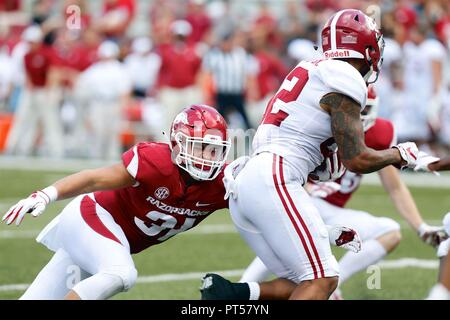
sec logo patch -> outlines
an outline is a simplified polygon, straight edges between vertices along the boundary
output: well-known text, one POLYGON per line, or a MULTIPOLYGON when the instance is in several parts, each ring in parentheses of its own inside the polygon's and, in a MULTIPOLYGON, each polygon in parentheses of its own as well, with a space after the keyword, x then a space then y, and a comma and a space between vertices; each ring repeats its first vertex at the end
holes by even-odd
POLYGON ((166 187, 158 187, 154 193, 154 194, 157 199, 162 200, 166 199, 170 194, 169 189, 166 187))

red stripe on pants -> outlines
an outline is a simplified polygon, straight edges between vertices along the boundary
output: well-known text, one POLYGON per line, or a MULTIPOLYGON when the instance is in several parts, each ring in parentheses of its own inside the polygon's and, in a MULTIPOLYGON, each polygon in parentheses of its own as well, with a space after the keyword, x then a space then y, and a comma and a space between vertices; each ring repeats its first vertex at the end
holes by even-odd
MULTIPOLYGON (((272 170, 274 183, 279 197, 280 198, 284 208, 290 219, 301 241, 310 263, 313 269, 314 275, 314 279, 317 279, 317 270, 312 257, 308 248, 304 237, 294 219, 291 212, 290 211, 280 189, 276 173, 276 157, 277 157, 274 153, 273 159, 273 163, 272 170)), ((281 182, 282 185, 285 182, 281 182)))
POLYGON ((314 253, 314 255, 319 266, 321 277, 325 277, 323 267, 317 250, 311 235, 305 223, 295 205, 291 197, 285 184, 282 163, 283 165, 283 159, 281 156, 279 162, 279 167, 281 182, 281 184, 290 204, 293 209, 303 228, 306 234, 309 241, 311 247, 314 253))

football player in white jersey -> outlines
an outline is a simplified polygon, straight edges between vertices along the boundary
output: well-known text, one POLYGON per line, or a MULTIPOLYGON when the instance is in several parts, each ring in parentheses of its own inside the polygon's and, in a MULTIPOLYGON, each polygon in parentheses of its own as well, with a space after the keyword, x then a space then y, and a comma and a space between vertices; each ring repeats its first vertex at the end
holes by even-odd
MULTIPOLYGON (((313 183, 308 182, 306 189, 313 198, 313 202, 319 210, 321 218, 328 225, 344 225, 355 229, 363 243, 362 249, 358 252, 347 252, 339 261, 340 276, 339 281, 339 286, 355 274, 378 262, 397 247, 401 239, 400 225, 391 218, 374 216, 368 212, 346 208, 346 205, 360 185, 363 176, 347 170, 342 177, 334 181, 313 183)), ((381 181, 386 191, 390 196, 398 212, 417 233, 420 238, 426 243, 436 247, 447 237, 443 227, 430 226, 425 223, 407 187, 402 181, 397 169, 389 165, 378 172, 381 181)), ((389 120, 376 117, 379 101, 373 86, 369 86, 367 104, 362 113, 363 126, 365 133, 365 142, 367 146, 377 150, 382 150, 390 147, 396 143, 395 129, 389 120)), ((258 282, 260 286, 260 299, 275 298, 270 291, 271 282, 260 283, 268 278, 270 273, 258 257, 245 270, 239 282, 243 283, 258 282)), ((342 296, 339 287, 331 297, 335 300, 341 300, 342 296)), ((334 169, 329 161, 327 168, 329 176, 333 175, 334 169)), ((436 161, 438 158, 429 156, 426 160, 427 164, 436 161)), ((225 170, 225 178, 231 179, 225 170)), ((423 167, 421 171, 431 171, 423 167)))
MULTIPOLYGON (((270 101, 253 142, 254 154, 236 178, 235 191, 238 196, 229 200, 231 215, 234 223, 243 238, 271 271, 281 280, 290 282, 295 286, 289 299, 328 299, 337 286, 339 273, 338 264, 331 251, 328 239, 328 231, 310 197, 303 187, 309 174, 320 166, 329 147, 337 145, 340 159, 346 168, 356 173, 369 173, 390 165, 400 168, 415 166, 419 151, 414 143, 399 144, 385 150, 377 151, 366 146, 360 114, 366 104, 368 80, 376 78, 381 66, 384 43, 383 38, 374 21, 359 10, 347 9, 338 12, 329 19, 322 30, 322 47, 325 59, 317 61, 302 61, 289 73, 278 91, 270 101)), ((255 298, 259 295, 257 287, 249 288, 255 298)))

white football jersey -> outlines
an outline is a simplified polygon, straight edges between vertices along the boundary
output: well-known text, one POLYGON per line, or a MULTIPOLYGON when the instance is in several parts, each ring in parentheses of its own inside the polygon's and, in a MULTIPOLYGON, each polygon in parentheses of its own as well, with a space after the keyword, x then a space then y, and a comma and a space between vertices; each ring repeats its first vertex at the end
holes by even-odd
POLYGON ((328 146, 334 143, 332 136, 330 115, 320 107, 320 101, 323 96, 331 92, 338 92, 350 97, 361 105, 365 107, 367 96, 367 88, 362 76, 354 67, 344 61, 328 59, 329 60, 302 61, 288 74, 280 88, 270 101, 266 109, 264 117, 257 131, 253 141, 254 154, 269 152, 282 156, 290 164, 294 167, 303 183, 307 181, 308 174, 321 164, 324 159, 321 152, 321 145, 328 146))

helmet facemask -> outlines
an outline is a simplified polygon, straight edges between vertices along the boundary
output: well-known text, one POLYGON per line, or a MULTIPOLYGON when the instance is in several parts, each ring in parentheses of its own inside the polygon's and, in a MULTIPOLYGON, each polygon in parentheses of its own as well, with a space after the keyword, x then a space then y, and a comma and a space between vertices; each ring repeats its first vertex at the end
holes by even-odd
POLYGON ((180 131, 175 134, 174 139, 179 150, 177 152, 175 156, 175 163, 181 168, 190 174, 195 180, 214 180, 219 174, 226 161, 231 146, 231 142, 222 140, 220 136, 212 134, 207 134, 202 137, 194 137, 187 135, 181 131, 180 131))
POLYGON ((366 55, 365 59, 369 66, 369 72, 363 77, 366 83, 369 84, 375 83, 377 80, 382 66, 385 43, 383 36, 380 33, 377 37, 377 42, 380 56, 378 60, 375 65, 375 59, 372 58, 376 54, 376 50, 372 47, 366 48, 366 55))

